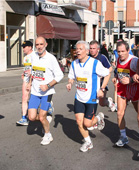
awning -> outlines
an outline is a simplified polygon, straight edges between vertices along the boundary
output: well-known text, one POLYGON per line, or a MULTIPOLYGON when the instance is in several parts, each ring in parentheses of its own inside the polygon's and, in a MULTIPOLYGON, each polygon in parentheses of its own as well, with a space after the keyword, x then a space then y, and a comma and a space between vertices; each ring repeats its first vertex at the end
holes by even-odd
POLYGON ((59 39, 76 40, 80 40, 80 31, 76 23, 75 24, 72 20, 63 18, 48 16, 43 15, 39 15, 38 17, 37 15, 37 36, 43 36, 44 38, 51 39, 56 38, 54 39, 59 39))

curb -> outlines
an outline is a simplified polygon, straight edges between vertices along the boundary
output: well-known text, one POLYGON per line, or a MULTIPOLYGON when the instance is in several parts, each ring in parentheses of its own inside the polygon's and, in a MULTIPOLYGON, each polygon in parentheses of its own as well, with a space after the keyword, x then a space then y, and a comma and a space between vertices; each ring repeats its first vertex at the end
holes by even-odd
MULTIPOLYGON (((5 88, 1 88, 0 91, 0 95, 5 95, 10 93, 14 93, 22 91, 22 83, 21 85, 12 87, 5 88)), ((66 73, 64 76, 64 78, 59 82, 62 83, 68 82, 68 77, 66 73)))
POLYGON ((22 91, 22 85, 20 86, 12 87, 0 89, 0 95, 4 95, 9 93, 13 93, 22 91))

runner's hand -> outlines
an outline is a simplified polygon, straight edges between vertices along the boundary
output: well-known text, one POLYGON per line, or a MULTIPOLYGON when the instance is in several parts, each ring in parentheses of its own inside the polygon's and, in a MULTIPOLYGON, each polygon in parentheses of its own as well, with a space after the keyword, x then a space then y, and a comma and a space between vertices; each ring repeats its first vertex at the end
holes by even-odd
POLYGON ((40 85, 40 88, 43 92, 48 90, 48 86, 46 85, 40 85))
POLYGON ((100 89, 97 93, 97 97, 99 98, 103 98, 104 96, 104 92, 101 90, 100 89))
POLYGON ((68 83, 66 86, 66 87, 69 93, 69 91, 70 91, 72 86, 71 83, 68 83))
POLYGON ((31 90, 31 84, 29 82, 26 87, 26 90, 29 91, 31 90))
POLYGON ((134 82, 139 83, 139 75, 138 74, 134 74, 136 75, 132 75, 134 76, 132 77, 134 82))
POLYGON ((120 83, 125 85, 130 84, 130 78, 128 77, 123 77, 120 81, 120 83))
POLYGON ((117 82, 117 78, 113 78, 112 80, 113 84, 116 84, 117 82))

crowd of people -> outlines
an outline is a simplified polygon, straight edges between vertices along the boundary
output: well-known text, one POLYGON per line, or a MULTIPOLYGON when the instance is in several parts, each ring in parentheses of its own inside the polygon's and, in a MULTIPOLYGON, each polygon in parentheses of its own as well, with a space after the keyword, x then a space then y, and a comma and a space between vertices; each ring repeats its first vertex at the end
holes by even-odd
MULTIPOLYGON (((67 90, 70 91, 75 81, 76 93, 74 101, 74 112, 79 131, 84 139, 84 144, 80 147, 80 151, 85 152, 93 148, 93 142, 89 135, 89 130, 97 129, 102 130, 105 126, 104 113, 101 112, 97 113, 98 102, 101 107, 108 106, 112 112, 117 111, 117 122, 120 132, 119 140, 114 144, 117 146, 123 146, 128 143, 128 139, 126 133, 125 121, 124 116, 128 101, 131 101, 137 114, 138 128, 139 126, 139 59, 133 55, 129 54, 129 44, 123 40, 117 42, 116 51, 118 55, 116 63, 116 68, 114 76, 112 80, 115 86, 115 94, 116 98, 114 103, 112 98, 107 97, 108 85, 113 69, 109 59, 104 54, 100 53, 100 44, 95 39, 89 43, 85 41, 78 41, 75 46, 76 50, 74 50, 75 59, 71 63, 68 75, 69 80, 66 86, 67 90)), ((28 119, 31 121, 39 120, 42 124, 44 131, 44 137, 42 138, 41 145, 47 145, 54 140, 53 139, 49 125, 52 120, 52 115, 53 110, 52 101, 52 96, 55 92, 54 87, 63 77, 63 73, 55 57, 46 50, 47 44, 46 40, 42 37, 37 37, 35 41, 36 52, 32 51, 33 44, 29 41, 25 41, 22 45, 25 56, 24 59, 24 72, 22 76, 23 81, 22 92, 22 116, 21 120, 17 121, 17 124, 24 125, 28 125, 28 119), (29 98, 29 104, 27 103, 29 98)))

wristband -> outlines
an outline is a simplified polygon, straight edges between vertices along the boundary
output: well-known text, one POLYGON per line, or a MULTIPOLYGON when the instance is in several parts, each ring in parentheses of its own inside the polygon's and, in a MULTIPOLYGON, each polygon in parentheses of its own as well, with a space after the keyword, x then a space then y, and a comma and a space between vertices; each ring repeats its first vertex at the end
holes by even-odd
POLYGON ((103 92, 105 92, 105 88, 101 88, 99 89, 103 92))
POLYGON ((49 90, 51 88, 50 84, 47 84, 49 90))

